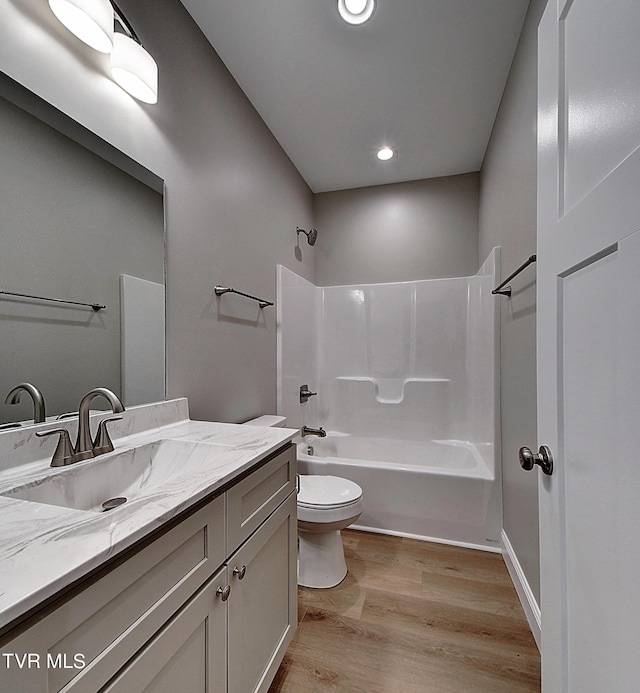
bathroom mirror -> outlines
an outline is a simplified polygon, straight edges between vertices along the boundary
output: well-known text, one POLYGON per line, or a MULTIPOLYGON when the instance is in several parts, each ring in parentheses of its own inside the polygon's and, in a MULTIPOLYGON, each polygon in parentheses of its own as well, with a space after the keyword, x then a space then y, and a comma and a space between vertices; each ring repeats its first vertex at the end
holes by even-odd
POLYGON ((165 399, 164 314, 165 253, 163 181, 158 177, 14 81, 0 73, 0 334, 0 423, 33 420, 32 399, 23 391, 19 405, 4 404, 8 392, 21 382, 32 382, 45 396, 47 418, 77 410, 81 397, 94 387, 105 386, 117 393, 127 406, 165 399), (94 309, 92 303, 105 308, 94 309))

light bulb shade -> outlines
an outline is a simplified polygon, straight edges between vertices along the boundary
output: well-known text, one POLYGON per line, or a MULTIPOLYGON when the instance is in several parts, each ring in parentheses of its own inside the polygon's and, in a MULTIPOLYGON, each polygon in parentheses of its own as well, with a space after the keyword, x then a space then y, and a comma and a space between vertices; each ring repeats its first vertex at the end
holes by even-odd
POLYGON ((137 99, 146 103, 155 104, 158 99, 158 69, 154 60, 148 52, 138 43, 124 34, 116 33, 114 37, 114 46, 111 55, 111 72, 114 79, 125 91, 137 99))
POLYGON ((110 53, 113 47, 114 25, 114 14, 112 6, 109 0, 49 0, 49 6, 60 22, 79 39, 97 51, 105 53, 110 53))

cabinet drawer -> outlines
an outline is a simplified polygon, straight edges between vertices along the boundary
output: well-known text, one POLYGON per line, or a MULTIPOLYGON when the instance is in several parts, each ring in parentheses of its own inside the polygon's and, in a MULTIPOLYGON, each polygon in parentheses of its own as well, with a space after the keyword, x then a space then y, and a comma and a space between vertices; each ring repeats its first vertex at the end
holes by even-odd
POLYGON ((3 684, 7 690, 46 693, 60 690, 93 693, 101 688, 162 625, 166 622, 224 561, 225 497, 220 496, 101 577, 4 646, 3 650, 18 653, 37 653, 41 668, 3 671, 3 684))
POLYGON ((280 453, 229 489, 227 493, 227 553, 230 554, 245 541, 248 537, 285 499, 295 488, 296 460, 296 446, 291 444, 280 453))

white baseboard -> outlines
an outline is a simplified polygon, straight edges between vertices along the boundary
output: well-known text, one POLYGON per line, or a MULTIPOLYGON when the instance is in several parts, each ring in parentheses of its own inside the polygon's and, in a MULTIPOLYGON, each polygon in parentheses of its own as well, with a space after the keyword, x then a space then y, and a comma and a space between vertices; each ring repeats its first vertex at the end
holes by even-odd
POLYGON ((503 557, 511 578, 513 582, 533 635, 539 650, 541 646, 541 613, 540 608, 534 596, 512 546, 504 530, 502 530, 500 535, 503 557))
POLYGON ((399 537, 407 538, 459 547, 496 553, 502 553, 502 547, 487 546, 473 543, 450 540, 434 537, 378 528, 355 524, 349 526, 349 529, 360 531, 399 537))

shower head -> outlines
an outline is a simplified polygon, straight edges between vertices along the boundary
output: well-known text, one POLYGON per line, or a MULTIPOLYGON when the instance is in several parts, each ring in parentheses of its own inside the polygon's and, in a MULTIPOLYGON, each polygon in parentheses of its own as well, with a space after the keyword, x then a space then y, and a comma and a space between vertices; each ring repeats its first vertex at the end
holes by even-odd
POLYGON ((307 236, 307 240, 310 246, 314 246, 316 242, 318 233, 315 228, 311 228, 308 232, 298 227, 296 228, 297 234, 303 233, 307 236))

